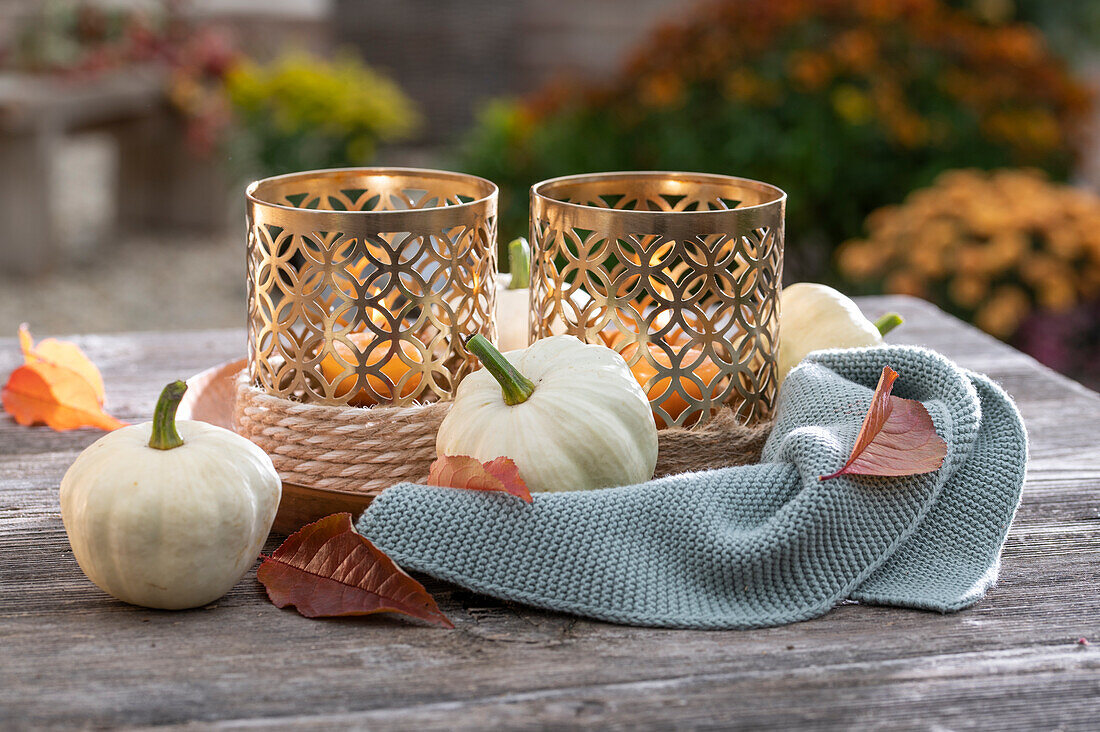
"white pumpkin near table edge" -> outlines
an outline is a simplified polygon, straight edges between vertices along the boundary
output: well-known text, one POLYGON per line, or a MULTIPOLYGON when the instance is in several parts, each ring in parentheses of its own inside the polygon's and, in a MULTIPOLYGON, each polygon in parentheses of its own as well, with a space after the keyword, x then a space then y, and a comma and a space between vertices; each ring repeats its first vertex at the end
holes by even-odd
POLYGON ((160 609, 184 609, 209 604, 229 591, 253 565, 268 535, 281 498, 281 482, 269 456, 245 438, 229 430, 202 422, 175 419, 175 412, 187 385, 174 381, 162 393, 152 422, 120 428, 100 438, 78 456, 61 481, 60 492, 61 516, 76 560, 89 579, 109 594, 128 603, 160 609))
POLYGON ((903 322, 897 313, 887 313, 873 323, 863 315, 857 304, 850 298, 832 287, 818 283, 800 282, 783 288, 780 295, 780 345, 778 359, 779 384, 783 382, 788 372, 812 351, 837 348, 853 348, 882 345, 884 335, 903 322))

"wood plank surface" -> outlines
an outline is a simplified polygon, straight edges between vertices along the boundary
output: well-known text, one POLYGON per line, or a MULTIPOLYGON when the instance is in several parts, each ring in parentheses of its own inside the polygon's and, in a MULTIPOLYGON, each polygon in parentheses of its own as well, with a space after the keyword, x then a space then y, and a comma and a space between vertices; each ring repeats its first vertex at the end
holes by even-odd
MULTIPOLYGON (((131 607, 110 599, 84 578, 72 557, 59 517, 57 485, 68 464, 100 433, 23 428, 0 414, 0 726, 11 729, 165 725, 282 728, 445 729, 611 727, 990 729, 1097 729, 1100 695, 1100 396, 916 299, 870 298, 860 301, 869 315, 895 308, 909 320, 889 340, 924 344, 998 380, 1018 401, 1031 435, 1031 459, 1023 502, 1008 539, 999 583, 975 608, 952 615, 847 604, 818 619, 773 629, 723 632, 670 631, 615 626, 503 603, 431 580, 426 583, 458 628, 449 632, 384 618, 311 621, 271 605, 251 572, 230 594, 206 609, 172 613, 131 607)), ((130 421, 148 418, 157 392, 165 382, 244 354, 244 331, 76 337, 104 372, 111 412, 130 421)), ((20 361, 14 339, 0 339, 0 377, 20 361)))

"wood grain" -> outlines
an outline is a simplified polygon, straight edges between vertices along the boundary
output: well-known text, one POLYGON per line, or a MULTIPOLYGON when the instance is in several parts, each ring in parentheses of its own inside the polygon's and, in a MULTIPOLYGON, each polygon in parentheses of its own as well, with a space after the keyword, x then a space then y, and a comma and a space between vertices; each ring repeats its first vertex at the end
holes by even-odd
MULTIPOLYGON (((1005 550, 1000 582, 976 608, 950 615, 846 604, 821 618, 780 628, 743 632, 666 631, 609 625, 503 603, 431 580, 426 583, 458 630, 444 631, 383 618, 311 621, 271 606, 252 574, 209 609, 172 613, 128 607, 104 595, 83 577, 70 552, 58 515, 57 484, 70 461, 99 434, 22 428, 0 414, 0 727, 13 728, 173 725, 325 729, 348 727, 379 729, 636 727, 984 729, 1095 729, 1100 683, 1100 397, 916 299, 874 298, 860 301, 870 315, 894 308, 909 319, 889 340, 927 344, 967 366, 989 373, 1015 395, 1031 434, 1031 459, 1024 498, 1005 550), (1097 645, 1077 645, 1080 636, 1097 645)), ((76 338, 105 372, 111 411, 127 420, 145 420, 163 383, 244 353, 243 330, 76 338)), ((0 339, 0 376, 19 362, 14 339, 0 339)))

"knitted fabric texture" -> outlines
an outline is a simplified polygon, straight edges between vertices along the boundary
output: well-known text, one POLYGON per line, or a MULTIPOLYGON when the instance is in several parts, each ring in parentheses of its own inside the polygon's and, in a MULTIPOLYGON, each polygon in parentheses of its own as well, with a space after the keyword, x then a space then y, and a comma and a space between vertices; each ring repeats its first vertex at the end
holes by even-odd
POLYGON ((357 529, 406 569, 420 571, 482 593, 535 606, 626 624, 689 628, 749 628, 778 625, 819 616, 845 599, 950 612, 975 603, 995 581, 1002 547, 1021 494, 1028 446, 1022 421, 1010 398, 986 377, 964 371, 938 354, 910 346, 817 352, 789 374, 779 396, 775 428, 764 449, 762 463, 666 477, 638 485, 594 491, 537 494, 530 506, 510 497, 404 483, 384 491, 361 517, 357 529), (948 449, 943 467, 935 473, 903 477, 846 476, 827 481, 817 479, 846 462, 884 365, 900 372, 893 394, 923 401, 948 449))

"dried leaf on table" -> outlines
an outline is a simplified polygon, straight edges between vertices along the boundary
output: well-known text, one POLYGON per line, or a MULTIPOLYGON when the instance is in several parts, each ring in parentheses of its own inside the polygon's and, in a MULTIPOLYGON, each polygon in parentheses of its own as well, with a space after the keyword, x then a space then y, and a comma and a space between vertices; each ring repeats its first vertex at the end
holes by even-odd
POLYGON ((469 490, 492 492, 502 492, 519 498, 528 503, 533 501, 529 490, 514 461, 507 457, 498 457, 483 464, 470 456, 452 456, 446 455, 438 458, 430 466, 428 481, 431 485, 469 490))
POLYGON ((44 424, 59 431, 88 426, 110 431, 126 424, 103 412, 104 393, 103 380, 97 368, 75 344, 48 338, 35 346, 26 326, 21 326, 19 336, 25 363, 13 372, 0 392, 0 399, 5 410, 21 425, 44 424))
POLYGON ((27 325, 23 324, 19 329, 19 340, 26 364, 41 361, 71 371, 91 385, 100 404, 104 402, 105 394, 104 384, 100 371, 76 344, 51 338, 44 339, 35 346, 27 325))
POLYGON ((341 513, 329 516, 304 527, 286 540, 270 557, 265 557, 257 572, 257 579, 265 586, 268 596, 277 607, 295 606, 301 615, 312 618, 367 615, 385 612, 399 613, 452 629, 453 625, 441 612, 432 596, 417 582, 367 539, 355 532, 350 513, 341 513))
POLYGON ((933 472, 941 467, 947 451, 946 443, 936 432, 931 417, 923 404, 918 401, 899 398, 891 394, 893 385, 899 374, 885 365, 873 396, 871 405, 862 425, 850 457, 841 469, 830 475, 821 476, 819 480, 828 480, 843 475, 905 476, 933 472))

